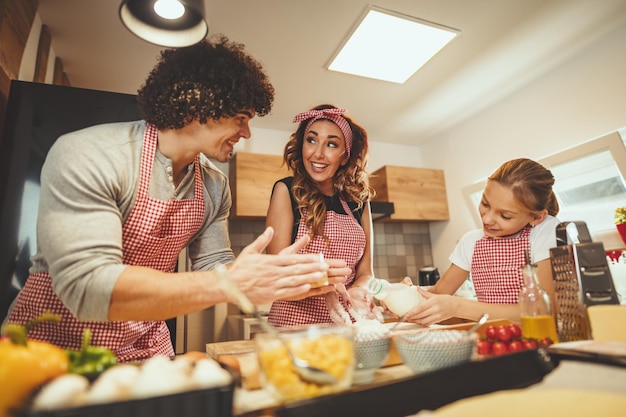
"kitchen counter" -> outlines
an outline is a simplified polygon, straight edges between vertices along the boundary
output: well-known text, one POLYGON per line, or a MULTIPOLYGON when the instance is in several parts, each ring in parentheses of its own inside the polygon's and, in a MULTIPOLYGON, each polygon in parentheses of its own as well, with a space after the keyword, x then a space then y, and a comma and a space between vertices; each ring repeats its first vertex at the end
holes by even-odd
MULTIPOLYGON (((626 405, 626 368, 610 365, 572 360, 561 360, 555 368, 539 381, 523 387, 503 387, 506 391, 534 399, 538 393, 547 393, 580 392, 583 397, 588 394, 590 400, 593 393, 609 393, 620 400, 612 409, 616 413, 608 415, 622 416, 625 410, 620 405, 626 405)), ((361 417, 379 415, 387 417, 401 415, 417 417, 436 416, 437 413, 424 408, 416 413, 398 414, 394 411, 386 412, 374 409, 363 414, 362 410, 353 414, 344 414, 340 409, 344 405, 337 403, 337 413, 329 412, 326 408, 329 404, 322 404, 316 413, 314 404, 312 410, 287 410, 285 415, 276 409, 278 405, 264 389, 251 390, 237 389, 234 398, 234 414, 241 417, 257 417, 322 415, 328 417, 335 415, 356 415, 361 417)), ((376 387, 402 380, 413 379, 410 371, 405 365, 396 365, 391 367, 381 368, 376 374, 376 381, 372 384, 353 387, 352 394, 360 392, 369 397, 377 395, 376 387)), ((474 401, 490 401, 494 394, 504 392, 497 388, 483 394, 471 396, 474 401)), ((380 403, 392 409, 394 399, 382 394, 379 399, 380 403)), ((416 395, 404 395, 404 402, 414 403, 416 408, 420 408, 418 404, 420 397, 416 395)), ((455 401, 449 403, 463 405, 465 395, 455 401)), ((445 390, 451 387, 441 383, 439 389, 445 390)), ((550 415, 564 415, 555 409, 550 415)), ((581 415, 568 413, 569 417, 581 415)), ((557 396, 550 401, 559 401, 557 396)), ((398 386, 399 391, 407 387, 398 386)), ((475 383, 468 379, 467 384, 475 383)), ((532 408, 540 405, 534 404, 532 408)))
POLYGON ((544 416, 583 417, 597 416, 608 417, 621 417, 626 415, 626 368, 617 366, 574 360, 562 360, 554 370, 547 375, 542 381, 523 389, 504 390, 459 400, 434 411, 424 410, 408 417, 451 417, 455 416, 474 417, 485 417, 506 415, 510 417, 526 417, 530 415, 544 416))
MULTIPOLYGON (((352 415, 361 417, 383 415, 387 417, 421 415, 469 397, 478 397, 499 391, 526 388, 530 390, 567 389, 582 389, 616 393, 626 396, 626 367, 605 365, 598 363, 569 360, 549 355, 543 350, 525 351, 492 358, 478 358, 468 363, 422 375, 413 375, 392 349, 388 363, 376 371, 374 380, 371 384, 354 385, 348 392, 282 405, 272 398, 271 394, 260 386, 258 378, 237 388, 234 397, 234 415, 241 417, 290 416, 301 417, 322 415, 326 417, 352 415)), ((254 340, 237 341, 207 344, 207 353, 214 358, 224 355, 241 355, 247 359, 248 366, 257 366, 254 350, 254 340)), ((472 323, 444 326, 455 328, 468 328, 472 323)), ((399 329, 416 330, 403 323, 399 329)))
MULTIPOLYGON (((267 390, 261 388, 252 390, 242 388, 238 388, 235 392, 234 401, 234 414, 238 416, 255 417, 268 416, 272 416, 273 410, 277 408, 280 404, 275 400, 267 390)), ((375 380, 371 384, 356 385, 351 388, 353 392, 366 390, 392 382, 400 379, 412 377, 412 371, 406 366, 401 364, 378 369, 375 374, 375 380)))

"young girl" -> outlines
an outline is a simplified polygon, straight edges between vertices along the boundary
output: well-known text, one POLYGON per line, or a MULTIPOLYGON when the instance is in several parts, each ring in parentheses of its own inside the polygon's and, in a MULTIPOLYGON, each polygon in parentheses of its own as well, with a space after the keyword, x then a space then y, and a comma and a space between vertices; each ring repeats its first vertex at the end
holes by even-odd
POLYGON ((294 122, 299 122, 299 127, 291 136, 284 150, 284 160, 294 174, 277 182, 274 187, 265 224, 274 228, 275 236, 267 248, 267 253, 278 253, 302 236, 309 235, 312 241, 299 252, 310 253, 322 253, 330 266, 328 274, 330 284, 311 290, 302 296, 275 301, 270 309, 269 322, 275 326, 288 326, 321 323, 345 322, 351 320, 345 311, 355 307, 351 312, 376 313, 372 297, 364 287, 373 275, 372 269, 371 236, 372 225, 369 206, 371 191, 365 167, 368 153, 367 131, 346 115, 344 110, 331 105, 321 105, 295 116, 294 122), (340 300, 335 290, 339 290, 340 300))
POLYGON ((531 262, 537 265, 540 284, 554 301, 554 289, 550 261, 549 249, 556 246, 556 227, 561 222, 555 217, 560 209, 552 189, 554 178, 551 172, 537 162, 523 158, 505 162, 489 177, 478 208, 484 227, 464 235, 449 258, 452 264, 435 286, 426 289, 417 287, 425 300, 409 312, 406 319, 425 326, 454 317, 476 320, 484 313, 488 313, 491 319, 507 319, 520 322, 518 297, 523 281, 520 267, 526 263, 526 252, 530 250, 531 262), (467 278, 470 273, 478 301, 452 296, 467 278))

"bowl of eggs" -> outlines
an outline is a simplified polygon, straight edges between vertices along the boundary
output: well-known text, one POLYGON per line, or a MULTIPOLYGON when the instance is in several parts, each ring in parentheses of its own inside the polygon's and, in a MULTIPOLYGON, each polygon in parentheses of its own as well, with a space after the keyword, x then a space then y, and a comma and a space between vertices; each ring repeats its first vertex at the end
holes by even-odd
POLYGON ((456 330, 429 330, 394 335, 394 342, 399 355, 404 363, 416 374, 453 366, 459 364, 470 361, 475 351, 478 337, 476 333, 456 330))
POLYGON ((255 342, 259 363, 261 384, 280 402, 286 402, 310 398, 334 393, 346 390, 351 387, 355 361, 354 346, 354 329, 350 326, 320 325, 312 325, 304 327, 293 327, 280 329, 280 334, 282 341, 270 333, 255 333, 255 342), (295 357, 304 360, 311 366, 322 370, 332 376, 332 382, 324 383, 316 383, 305 379, 295 368, 287 347, 295 357))

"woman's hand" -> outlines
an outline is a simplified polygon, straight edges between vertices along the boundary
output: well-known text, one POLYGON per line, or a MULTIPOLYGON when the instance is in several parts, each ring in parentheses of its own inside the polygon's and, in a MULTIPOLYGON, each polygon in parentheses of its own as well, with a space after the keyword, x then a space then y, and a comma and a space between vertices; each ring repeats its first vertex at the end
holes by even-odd
POLYGON ((382 313, 377 307, 371 294, 367 289, 359 286, 351 287, 348 291, 343 284, 335 284, 335 292, 326 294, 326 304, 332 321, 337 324, 350 325, 353 321, 358 322, 364 320, 377 320, 382 323, 384 320, 382 313), (339 300, 339 295, 343 302, 339 300))
POLYGON ((377 320, 382 323, 384 319, 383 315, 376 304, 374 298, 366 288, 359 286, 354 286, 348 289, 351 304, 356 314, 365 319, 372 320, 377 320))
POLYGON ((292 297, 284 298, 286 297, 280 298, 280 300, 289 301, 295 301, 311 297, 322 296, 336 291, 335 284, 339 284, 343 285, 351 271, 350 267, 346 267, 345 261, 340 259, 325 259, 325 261, 329 267, 327 271, 328 277, 328 285, 320 287, 312 288, 305 293, 292 297))

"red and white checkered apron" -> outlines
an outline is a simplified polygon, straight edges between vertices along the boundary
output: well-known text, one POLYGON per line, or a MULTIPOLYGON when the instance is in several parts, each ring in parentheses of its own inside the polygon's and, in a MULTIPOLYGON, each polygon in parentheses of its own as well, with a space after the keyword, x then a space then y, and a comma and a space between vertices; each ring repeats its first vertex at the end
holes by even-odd
MULTIPOLYGON (((352 271, 346 282, 348 288, 354 280, 356 272, 356 266, 362 257, 365 249, 366 235, 345 201, 340 199, 342 206, 347 214, 339 214, 331 210, 327 210, 324 228, 324 234, 331 240, 328 247, 323 237, 317 236, 303 249, 298 253, 323 253, 324 257, 330 259, 343 259, 352 271)), ((322 323, 334 323, 331 319, 323 296, 318 296, 296 301, 277 301, 272 304, 268 320, 274 326, 280 327, 322 323)), ((306 211, 300 219, 296 239, 308 233, 305 222, 306 211)))
MULTIPOLYGON (((123 227, 123 263, 128 265, 143 266, 166 272, 174 271, 179 253, 187 244, 189 240, 199 229, 204 219, 204 203, 201 171, 198 157, 194 160, 195 179, 193 199, 161 201, 149 197, 150 180, 157 142, 157 129, 148 123, 144 136, 144 145, 142 150, 140 180, 135 206, 123 227)), ((81 344, 83 328, 92 329, 92 345, 105 346, 115 351, 118 361, 140 360, 159 354, 174 355, 168 328, 164 321, 146 321, 96 322, 78 321, 63 304, 52 288, 50 275, 46 272, 30 275, 17 300, 9 320, 13 322, 24 323, 48 310, 63 316, 59 325, 43 324, 29 332, 29 336, 35 339, 48 341, 65 348, 78 349, 81 344)))
POLYGON ((471 275, 478 301, 493 304, 517 304, 519 293, 523 284, 523 279, 520 267, 526 263, 525 253, 530 250, 530 238, 531 226, 527 225, 516 236, 496 239, 484 236, 476 242, 472 258, 471 269, 471 275))

